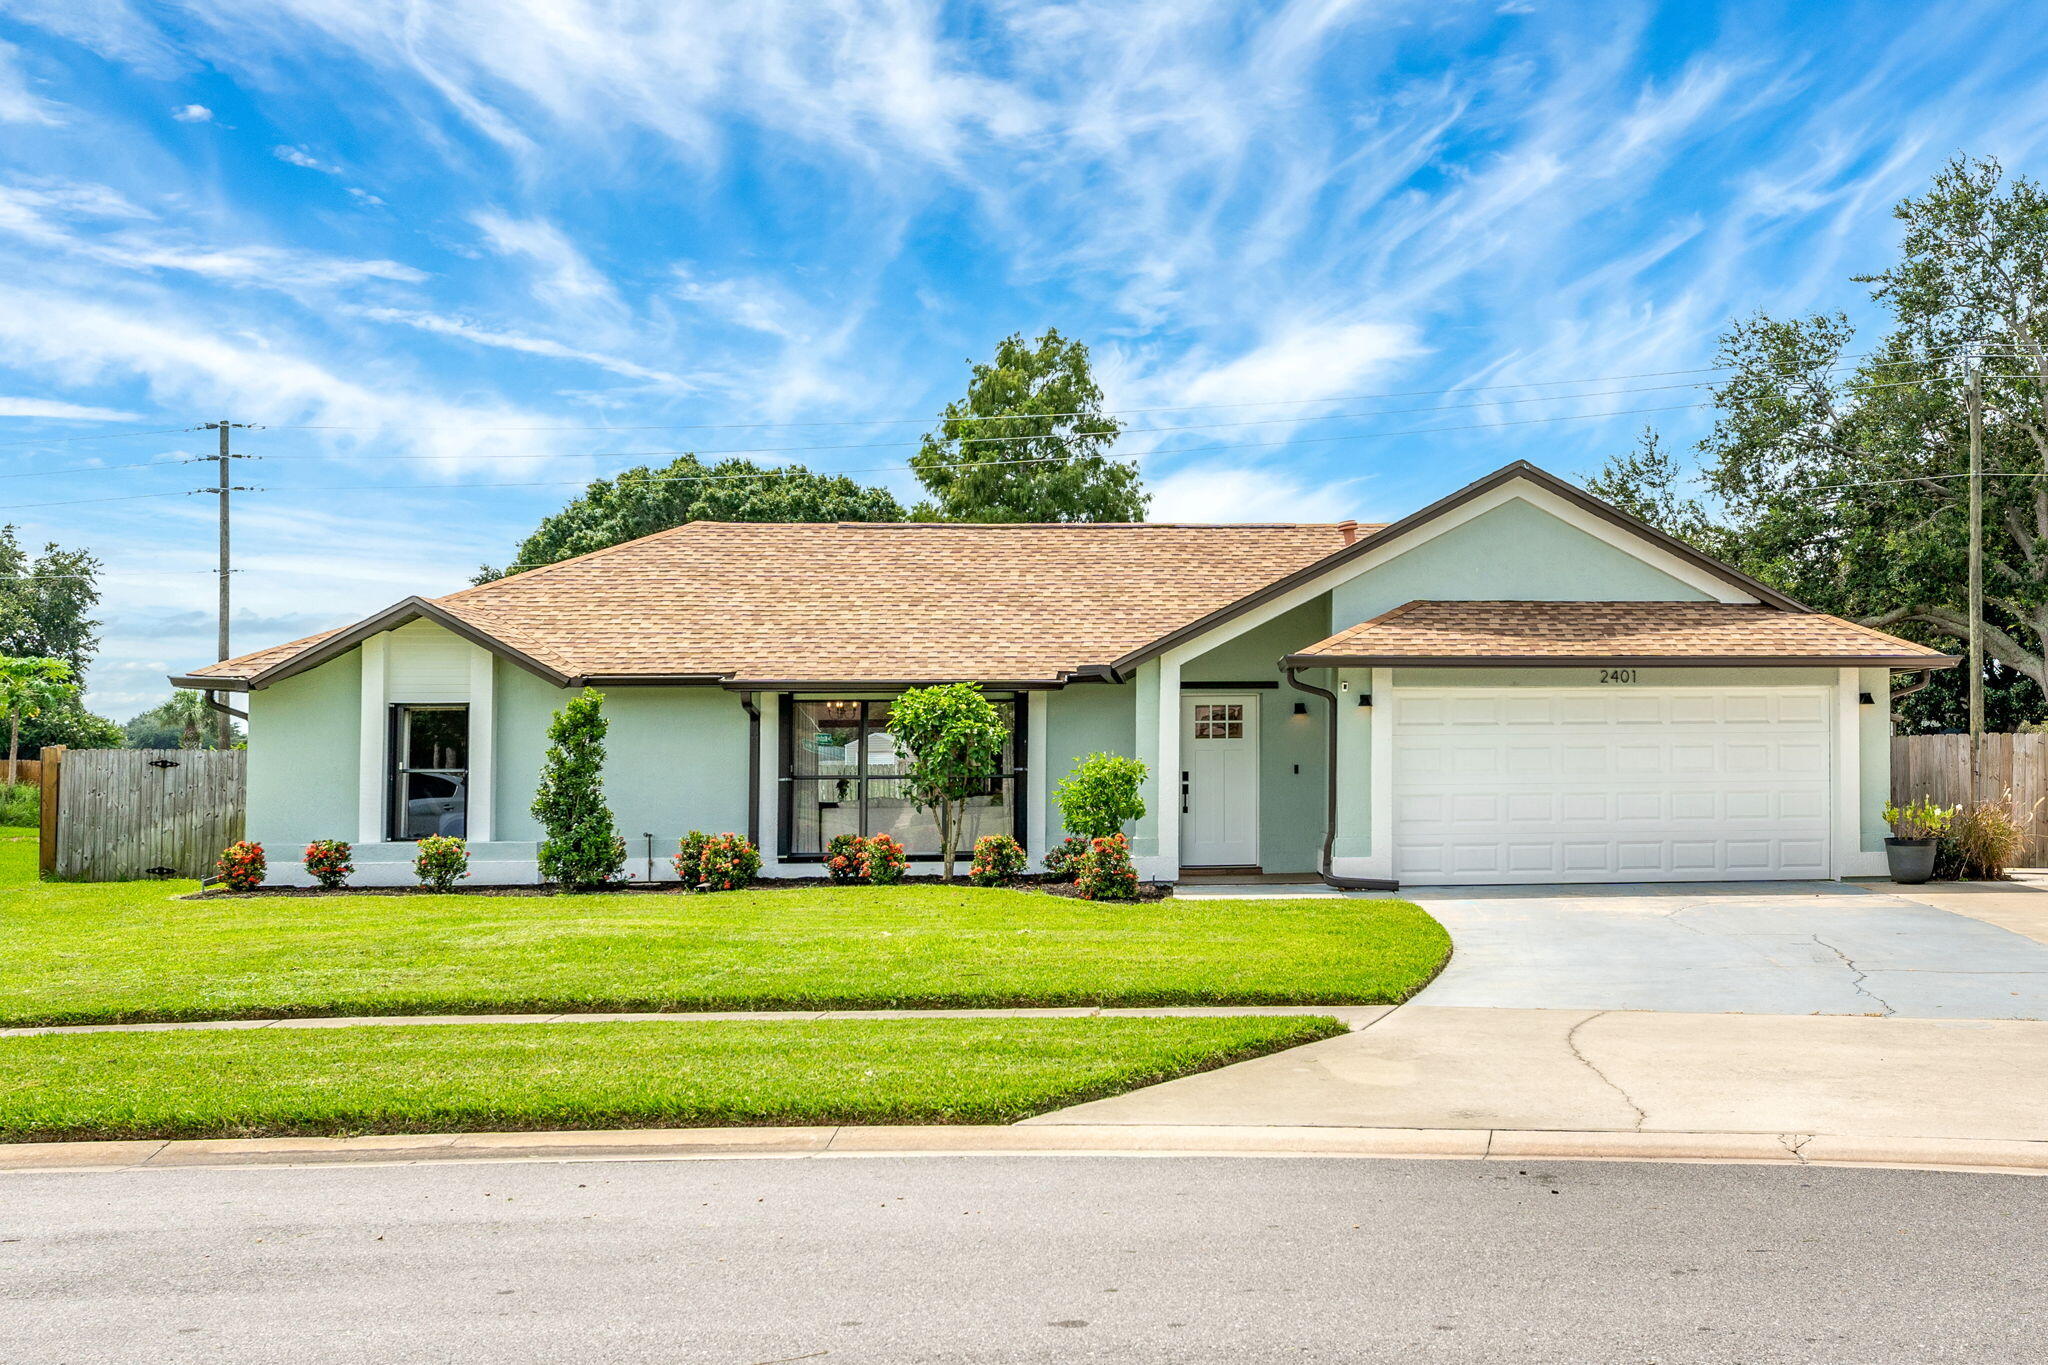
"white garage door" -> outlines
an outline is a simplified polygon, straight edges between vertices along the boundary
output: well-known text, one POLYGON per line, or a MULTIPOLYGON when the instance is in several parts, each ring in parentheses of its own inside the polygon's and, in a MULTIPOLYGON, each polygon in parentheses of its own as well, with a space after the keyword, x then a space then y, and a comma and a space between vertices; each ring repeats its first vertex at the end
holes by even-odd
POLYGON ((1404 690, 1394 691, 1394 875, 1412 884, 1726 879, 1823 877, 1829 873, 1829 690, 1821 688, 1715 690, 1615 687, 1608 688, 1404 690))

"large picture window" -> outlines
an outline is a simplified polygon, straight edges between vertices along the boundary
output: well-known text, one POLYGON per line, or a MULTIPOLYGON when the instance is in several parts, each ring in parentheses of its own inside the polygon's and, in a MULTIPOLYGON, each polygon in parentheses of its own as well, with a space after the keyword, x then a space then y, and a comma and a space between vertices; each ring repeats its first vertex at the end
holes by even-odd
MULTIPOLYGON (((782 709, 781 856, 798 860, 821 857, 834 836, 888 834, 903 844, 912 858, 938 858, 938 823, 933 813, 912 806, 902 774, 908 761, 889 728, 891 704, 888 700, 784 700, 782 709)), ((965 857, 977 837, 1006 832, 1023 841, 1026 832, 1019 794, 1023 789, 1024 707, 1014 699, 991 699, 1009 732, 997 776, 985 793, 968 801, 959 851, 965 857)))
POLYGON ((391 708, 390 837, 396 841, 417 840, 428 835, 466 836, 469 750, 469 708, 465 705, 399 705, 391 708))

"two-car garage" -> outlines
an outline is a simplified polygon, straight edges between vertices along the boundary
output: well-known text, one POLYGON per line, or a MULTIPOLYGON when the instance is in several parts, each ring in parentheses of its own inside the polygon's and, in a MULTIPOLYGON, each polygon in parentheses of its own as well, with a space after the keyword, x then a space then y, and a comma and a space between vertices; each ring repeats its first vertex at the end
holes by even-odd
POLYGON ((1826 687, 1654 688, 1623 681, 1605 686, 1396 689, 1391 692, 1393 872, 1404 883, 1489 883, 1829 877, 1831 689, 1826 687))

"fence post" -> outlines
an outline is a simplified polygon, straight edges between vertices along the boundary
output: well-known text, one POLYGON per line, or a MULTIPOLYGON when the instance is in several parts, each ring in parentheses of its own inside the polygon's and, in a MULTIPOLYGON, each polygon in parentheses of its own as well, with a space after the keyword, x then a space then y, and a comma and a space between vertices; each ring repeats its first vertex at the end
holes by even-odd
POLYGON ((58 842, 58 806, 62 762, 65 746, 48 746, 41 751, 40 778, 39 846, 39 871, 44 878, 51 875, 56 865, 58 842))

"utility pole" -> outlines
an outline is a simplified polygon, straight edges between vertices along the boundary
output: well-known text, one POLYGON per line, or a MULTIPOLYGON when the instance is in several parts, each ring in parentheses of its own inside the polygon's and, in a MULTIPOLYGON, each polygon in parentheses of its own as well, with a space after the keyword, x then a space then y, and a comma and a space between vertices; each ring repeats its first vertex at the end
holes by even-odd
POLYGON ((1981 373, 1978 356, 1970 356, 1967 398, 1969 430, 1969 504, 1970 526, 1968 573, 1969 655, 1968 697, 1970 760, 1970 792, 1972 803, 1981 798, 1981 744, 1984 727, 1983 691, 1982 456, 1981 373))
MULTIPOLYGON (((224 661, 230 657, 230 595, 231 555, 230 542, 231 492, 236 491, 254 491, 233 486, 230 473, 231 459, 248 458, 231 453, 230 432, 233 427, 247 427, 247 423, 231 423, 224 418, 216 423, 204 424, 201 429, 213 429, 218 431, 217 487, 198 491, 218 494, 218 540, 217 661, 224 661)), ((217 747, 226 750, 233 742, 232 718, 225 709, 217 711, 217 747)))

